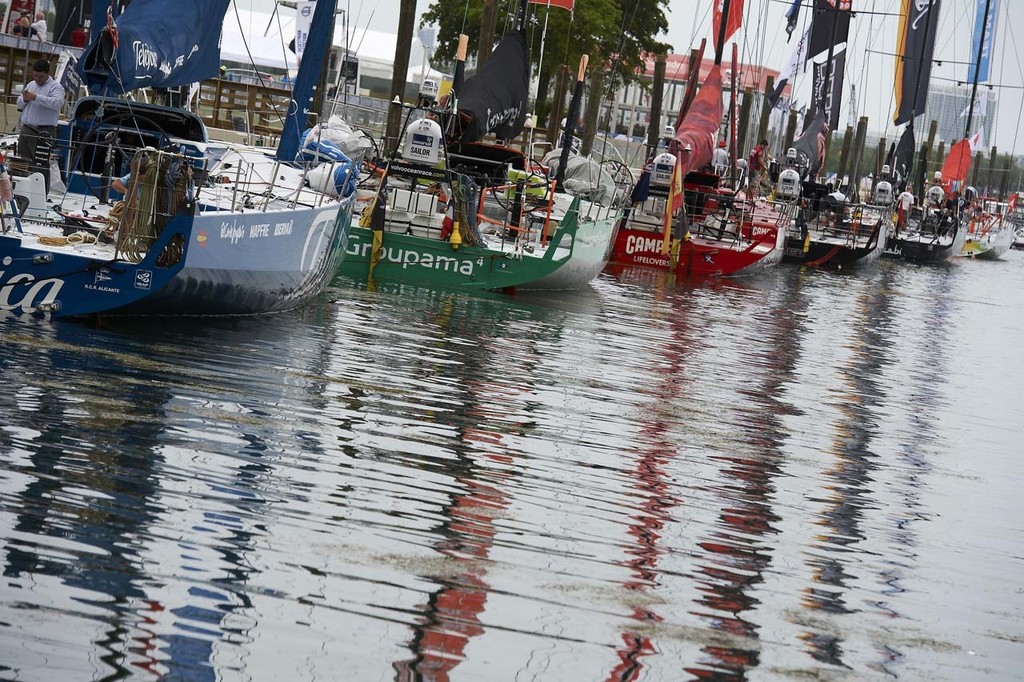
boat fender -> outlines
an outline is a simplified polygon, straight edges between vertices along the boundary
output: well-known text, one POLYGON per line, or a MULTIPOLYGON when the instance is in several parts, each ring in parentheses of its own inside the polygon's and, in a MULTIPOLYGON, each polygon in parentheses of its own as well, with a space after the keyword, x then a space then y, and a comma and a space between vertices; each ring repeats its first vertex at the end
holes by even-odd
POLYGON ((8 202, 14 199, 12 180, 5 166, 0 166, 0 199, 4 202, 8 202))
POLYGON ((457 250, 461 244, 462 240, 459 228, 459 221, 454 222, 452 232, 449 238, 449 241, 451 245, 453 250, 457 250))

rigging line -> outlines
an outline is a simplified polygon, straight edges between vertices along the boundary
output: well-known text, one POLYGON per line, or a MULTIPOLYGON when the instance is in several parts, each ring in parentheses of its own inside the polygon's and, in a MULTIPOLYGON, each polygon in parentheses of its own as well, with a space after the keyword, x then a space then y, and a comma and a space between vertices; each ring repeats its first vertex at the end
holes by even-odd
MULTIPOLYGON (((903 56, 903 62, 919 62, 928 61, 933 64, 941 66, 945 64, 958 65, 969 65, 973 63, 948 59, 937 59, 925 60, 921 57, 911 57, 903 56)), ((897 53, 878 50, 869 49, 864 52, 885 56, 898 57, 902 56, 897 53)))
MULTIPOLYGON (((345 114, 348 114, 348 92, 347 81, 344 74, 345 68, 345 63, 348 59, 350 54, 349 47, 350 44, 349 39, 348 22, 351 8, 351 2, 346 2, 346 8, 342 14, 343 41, 342 46, 344 53, 338 66, 338 77, 335 86, 335 94, 332 101, 331 112, 327 119, 328 122, 337 112, 339 102, 338 91, 340 88, 342 96, 341 99, 345 114)), ((358 92, 358 68, 357 70, 357 78, 355 82, 355 87, 358 92)))
MULTIPOLYGON (((248 44, 247 35, 242 25, 241 18, 238 9, 237 4, 233 4, 235 9, 236 21, 238 25, 244 47, 251 64, 258 77, 262 87, 268 87, 269 84, 265 82, 262 73, 256 65, 255 61, 248 44)), ((281 111, 280 107, 270 98, 269 102, 272 109, 283 123, 285 119, 285 115, 281 111)), ((248 131, 248 123, 246 127, 248 131)))
MULTIPOLYGON (((287 74, 289 72, 288 65, 288 61, 287 48, 282 37, 284 36, 280 13, 277 10, 277 6, 275 1, 275 14, 277 22, 278 35, 280 40, 282 56, 282 59, 285 64, 285 70, 287 74)), ((243 43, 245 42, 244 39, 245 34, 243 32, 243 43)), ((254 64, 254 70, 259 71, 254 64)), ((237 6, 236 8, 236 15, 237 13, 237 6)))
MULTIPOLYGON (((275 0, 273 10, 271 15, 268 20, 268 24, 264 32, 264 37, 268 37, 270 29, 272 25, 274 20, 278 16, 279 6, 275 0)), ((238 9, 237 4, 233 2, 233 4, 237 15, 238 9)))
MULTIPOLYGON (((1024 69, 1021 65, 1020 54, 1017 48, 1016 38, 1012 38, 1013 22, 1007 20, 1006 25, 1012 39, 1008 42, 1013 45, 1018 68, 1018 74, 1024 74, 1024 69)), ((1020 130, 1020 126, 1014 126, 1014 136, 1011 151, 1011 155, 1015 155, 1015 153, 1018 137, 1020 130)), ((1004 50, 1006 40, 1004 37, 1004 50)), ((1007 10, 1007 16, 1009 13, 1008 8, 1007 10)))
MULTIPOLYGON (((1024 85, 1015 85, 986 82, 977 84, 979 88, 986 88, 990 90, 998 89, 1011 90, 1024 90, 1024 85)), ((934 76, 933 79, 947 82, 951 82, 959 86, 967 86, 971 85, 971 81, 962 79, 934 76)))
MULTIPOLYGON (((625 42, 627 33, 631 28, 640 0, 635 0, 632 11, 629 15, 628 22, 624 13, 620 27, 620 37, 615 49, 615 56, 609 69, 610 76, 606 85, 606 93, 610 96, 613 92, 614 80, 614 74, 618 68, 623 46, 625 42)), ((605 157, 608 143, 607 133, 603 140, 603 148, 602 155, 605 157)), ((639 152, 639 147, 633 153, 633 158, 629 159, 630 163, 634 163, 639 152)), ((650 121, 648 125, 655 125, 659 122, 650 121)))
POLYGON ((366 37, 369 29, 370 22, 371 23, 376 10, 376 5, 373 10, 371 10, 370 16, 365 26, 364 26, 362 35, 359 39, 359 42, 356 44, 355 51, 357 54, 361 50, 363 39, 364 41, 366 37))

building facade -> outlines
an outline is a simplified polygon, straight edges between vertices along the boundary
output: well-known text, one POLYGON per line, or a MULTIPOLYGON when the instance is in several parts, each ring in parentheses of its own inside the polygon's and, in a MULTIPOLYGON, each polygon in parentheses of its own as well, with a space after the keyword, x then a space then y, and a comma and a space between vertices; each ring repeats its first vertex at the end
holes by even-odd
MULTIPOLYGON (((652 55, 646 58, 642 75, 643 83, 632 83, 619 89, 608 99, 603 101, 599 117, 599 128, 610 134, 636 138, 645 138, 650 125, 654 125, 658 131, 663 131, 666 126, 674 125, 678 111, 684 95, 689 72, 689 55, 669 54, 666 58, 666 71, 660 120, 651 122, 651 99, 655 59, 652 55)), ((779 71, 742 63, 738 65, 739 74, 737 85, 741 100, 745 89, 751 88, 754 98, 750 120, 756 122, 760 115, 760 107, 769 76, 777 79, 779 71)), ((723 86, 726 90, 723 119, 727 116, 729 98, 728 89, 732 75, 731 70, 723 64, 723 86)), ((702 82, 713 66, 713 59, 707 58, 701 62, 698 83, 702 82)))

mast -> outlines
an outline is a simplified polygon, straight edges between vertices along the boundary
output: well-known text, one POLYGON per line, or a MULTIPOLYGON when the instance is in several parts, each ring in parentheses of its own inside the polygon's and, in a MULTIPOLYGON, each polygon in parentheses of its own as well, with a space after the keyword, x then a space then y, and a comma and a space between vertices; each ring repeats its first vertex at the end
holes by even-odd
POLYGON ((972 82, 972 89, 968 112, 967 121, 965 130, 964 139, 970 139, 975 100, 980 72, 981 59, 985 44, 985 36, 988 22, 991 0, 986 0, 983 20, 981 30, 977 56, 976 57, 975 70, 972 82))
POLYGON ((715 66, 721 66, 724 47, 726 27, 728 20, 730 8, 730 0, 724 0, 720 15, 720 24, 718 28, 718 34, 715 49, 715 66))

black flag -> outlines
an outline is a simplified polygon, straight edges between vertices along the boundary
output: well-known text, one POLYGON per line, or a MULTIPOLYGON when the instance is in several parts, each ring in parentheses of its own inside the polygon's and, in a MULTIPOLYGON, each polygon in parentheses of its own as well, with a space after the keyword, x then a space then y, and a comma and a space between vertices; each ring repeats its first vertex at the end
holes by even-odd
POLYGON ((896 107, 893 124, 898 125, 910 122, 911 117, 924 113, 937 28, 940 0, 920 1, 902 0, 898 35, 895 83, 896 107))
POLYGON ((826 141, 830 132, 825 113, 819 109, 817 114, 798 139, 794 141, 793 148, 796 150, 802 166, 806 166, 811 177, 817 174, 824 164, 824 160, 826 141))
POLYGON ((472 76, 466 79, 459 94, 458 106, 461 125, 461 142, 475 142, 492 131, 500 138, 508 140, 515 138, 523 128, 525 122, 528 91, 529 65, 525 39, 518 30, 506 33, 482 67, 472 76))
POLYGON ((851 0, 815 0, 807 60, 828 50, 830 46, 845 43, 848 39, 851 10, 851 0))
POLYGON ((906 189, 913 166, 913 159, 915 148, 914 132, 912 126, 907 126, 886 163, 889 164, 895 180, 894 184, 901 192, 906 189))
POLYGON ((845 50, 834 55, 832 62, 832 68, 829 77, 831 81, 831 87, 827 87, 824 81, 826 76, 827 66, 827 61, 821 64, 813 63, 813 70, 812 110, 823 109, 828 115, 827 119, 830 129, 834 130, 838 128, 845 68, 845 50))

